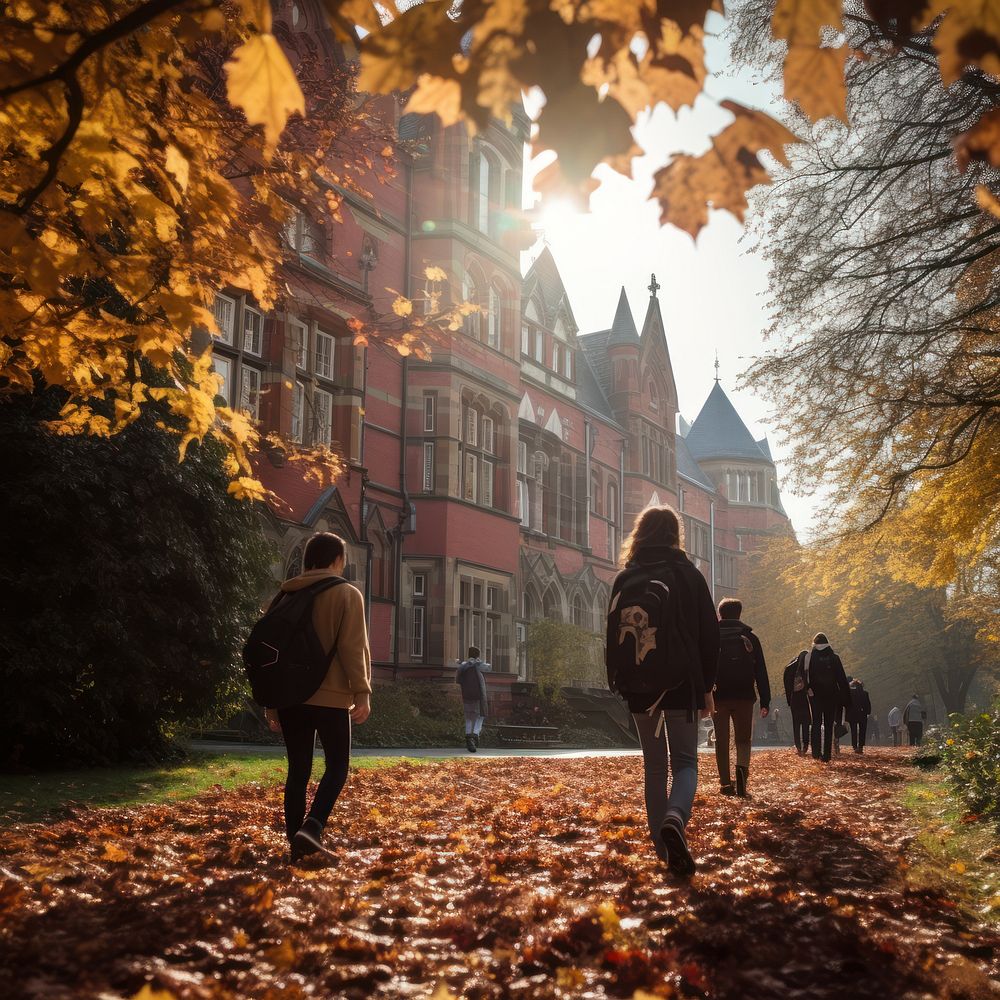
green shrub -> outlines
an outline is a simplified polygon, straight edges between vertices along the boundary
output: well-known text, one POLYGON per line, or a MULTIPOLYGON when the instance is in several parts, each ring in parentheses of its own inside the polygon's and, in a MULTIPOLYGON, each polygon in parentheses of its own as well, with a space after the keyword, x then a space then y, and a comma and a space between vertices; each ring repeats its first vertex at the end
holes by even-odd
POLYGON ((1000 826, 1000 701, 989 710, 973 715, 952 715, 950 731, 940 740, 941 760, 953 789, 971 814, 1000 826))
POLYGON ((372 699, 372 714, 366 722, 353 730, 354 741, 358 746, 373 747, 411 747, 464 745, 464 718, 462 705, 456 685, 451 685, 454 689, 437 684, 408 681, 400 681, 395 683, 376 687, 372 699))

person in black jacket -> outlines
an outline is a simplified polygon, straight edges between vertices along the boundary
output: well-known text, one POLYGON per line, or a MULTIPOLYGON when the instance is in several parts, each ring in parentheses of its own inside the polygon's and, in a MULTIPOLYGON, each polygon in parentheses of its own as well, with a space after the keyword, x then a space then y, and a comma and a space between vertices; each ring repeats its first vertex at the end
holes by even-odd
POLYGON ((685 836, 697 786, 698 719, 711 715, 719 647, 719 627, 707 581, 682 550, 679 517, 669 505, 645 508, 622 547, 621 560, 625 568, 614 581, 609 605, 606 660, 609 687, 625 697, 634 720, 643 751, 646 812, 651 838, 658 854, 674 873, 688 877, 696 869, 685 836), (647 658, 653 664, 660 653, 668 659, 670 676, 680 678, 679 685, 656 691, 635 680, 647 658), (661 596, 662 606, 651 614, 637 605, 624 606, 621 596, 635 593, 636 583, 661 596), (668 764, 671 777, 668 795, 668 764))
POLYGON ((858 754, 863 754, 866 741, 868 720, 872 710, 870 698, 860 679, 854 678, 850 683, 850 700, 846 710, 847 721, 850 727, 853 751, 858 754))
POLYGON ((742 601, 727 597, 719 603, 720 654, 714 691, 716 739, 715 747, 722 794, 746 797, 749 772, 754 708, 759 694, 761 719, 768 717, 770 702, 770 686, 760 641, 750 628, 740 620, 742 601), (733 783, 729 757, 730 721, 735 735, 736 756, 735 787, 733 783))
POLYGON ((807 689, 812 717, 811 743, 813 757, 827 762, 831 760, 835 722, 839 713, 850 700, 850 692, 844 667, 839 657, 833 650, 825 633, 816 633, 811 649, 799 653, 799 659, 807 684, 807 689))
POLYGON ((811 714, 801 655, 789 663, 784 670, 783 679, 786 700, 792 714, 793 737, 796 750, 799 755, 808 755, 810 746, 811 714))

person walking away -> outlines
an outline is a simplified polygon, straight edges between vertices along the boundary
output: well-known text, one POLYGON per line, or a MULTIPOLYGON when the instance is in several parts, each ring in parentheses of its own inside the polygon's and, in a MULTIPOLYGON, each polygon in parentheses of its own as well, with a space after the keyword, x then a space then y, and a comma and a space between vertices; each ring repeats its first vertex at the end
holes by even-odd
POLYGON ((811 735, 811 747, 813 757, 827 762, 831 761, 834 731, 838 712, 850 698, 848 683, 842 662, 832 648, 825 633, 817 633, 810 650, 800 653, 806 680, 812 718, 811 735))
POLYGON ((750 627, 741 621, 742 601, 728 597, 720 602, 718 610, 719 618, 720 649, 714 693, 716 737, 715 752, 722 794, 748 797, 747 788, 749 774, 754 709, 759 694, 761 718, 768 718, 770 702, 770 688, 761 643, 750 627), (735 787, 730 766, 730 722, 734 733, 736 750, 735 787))
POLYGON ((326 585, 313 599, 312 626, 330 664, 316 692, 299 704, 265 711, 270 729, 283 733, 288 765, 284 793, 284 818, 293 862, 323 849, 322 838, 330 813, 345 784, 350 767, 352 723, 364 723, 371 713, 371 661, 362 593, 342 578, 346 560, 345 540, 328 531, 313 535, 305 545, 302 574, 284 582, 273 606, 285 595, 292 595, 304 589, 326 585), (324 751, 325 768, 306 816, 306 797, 317 733, 324 751))
POLYGON ((686 833, 697 785, 698 716, 711 716, 719 650, 719 626, 707 581, 683 552, 679 518, 669 505, 645 508, 620 551, 623 568, 613 583, 607 620, 606 664, 609 688, 624 697, 633 716, 643 752, 645 803, 650 835, 658 855, 675 874, 687 877, 697 868, 688 847, 686 833))
POLYGON ((907 727, 910 746, 919 746, 922 741, 923 729, 927 714, 917 694, 914 695, 903 711, 902 721, 907 727))
POLYGON ((464 711, 466 746, 468 751, 474 753, 478 750, 480 733, 487 714, 487 692, 484 674, 490 670, 490 664, 482 662, 480 650, 474 646, 469 646, 467 659, 461 662, 457 670, 456 681, 460 685, 464 711))
POLYGON ((869 695, 860 679, 855 678, 849 683, 850 695, 850 702, 846 711, 848 723, 850 727, 853 753, 863 754, 866 741, 868 719, 871 714, 871 703, 869 695))
POLYGON ((902 711, 898 706, 894 706, 889 712, 887 716, 887 723, 889 727, 893 746, 902 746, 902 728, 903 724, 902 715, 902 711))
POLYGON ((783 679, 786 701, 792 714, 793 739, 796 751, 801 756, 809 753, 810 741, 811 715, 803 664, 803 658, 801 654, 787 665, 783 673, 783 679))
POLYGON ((881 744, 881 734, 879 717, 877 713, 873 710, 869 720, 869 743, 876 745, 881 744))

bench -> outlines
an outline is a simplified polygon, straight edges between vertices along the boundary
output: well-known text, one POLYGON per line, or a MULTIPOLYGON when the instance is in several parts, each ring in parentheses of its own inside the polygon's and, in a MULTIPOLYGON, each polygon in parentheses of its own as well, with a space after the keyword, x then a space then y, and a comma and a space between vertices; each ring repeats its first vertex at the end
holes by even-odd
POLYGON ((543 726, 502 724, 497 726, 498 741, 503 745, 536 748, 552 748, 561 746, 558 728, 553 726, 543 726))

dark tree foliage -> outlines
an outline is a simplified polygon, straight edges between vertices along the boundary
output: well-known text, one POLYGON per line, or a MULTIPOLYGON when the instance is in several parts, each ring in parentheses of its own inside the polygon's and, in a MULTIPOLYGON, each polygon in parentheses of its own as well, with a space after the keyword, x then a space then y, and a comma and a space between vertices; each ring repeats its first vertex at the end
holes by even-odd
POLYGON ((7 401, 0 409, 0 466, 4 469, 0 505, 3 559, 0 565, 0 683, 4 704, 4 723, 0 730, 0 765, 27 766, 156 759, 172 752, 171 736, 182 726, 222 714, 242 697, 242 675, 237 662, 238 649, 269 579, 270 550, 252 505, 228 497, 221 445, 191 445, 186 462, 178 462, 176 439, 157 428, 152 413, 109 440, 52 435, 43 424, 57 415, 61 400, 51 391, 7 401))

